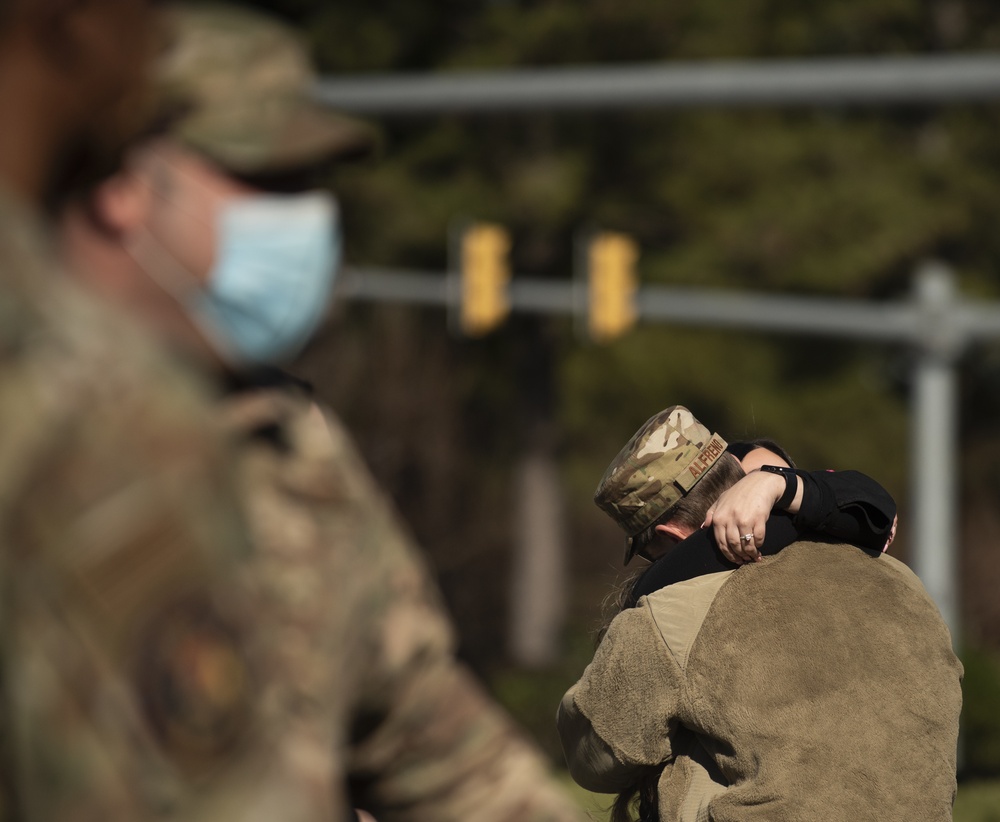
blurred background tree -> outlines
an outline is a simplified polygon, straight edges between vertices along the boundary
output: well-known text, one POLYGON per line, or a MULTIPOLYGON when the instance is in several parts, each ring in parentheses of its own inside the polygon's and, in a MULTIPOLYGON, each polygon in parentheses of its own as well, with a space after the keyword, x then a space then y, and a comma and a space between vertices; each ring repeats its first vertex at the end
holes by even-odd
MULTIPOLYGON (((600 601, 618 576, 621 536, 590 502, 605 464, 646 417, 668 404, 684 403, 728 438, 773 435, 806 467, 857 468, 881 480, 900 502, 902 526, 893 553, 905 559, 907 542, 909 353, 889 347, 718 331, 643 326, 608 347, 582 344, 567 321, 515 319, 485 340, 450 337, 441 311, 343 305, 298 367, 344 417, 430 557, 460 626, 465 657, 545 736, 556 699, 590 656, 589 632, 599 621, 600 601), (530 437, 541 437, 561 468, 571 568, 565 659, 529 682, 511 668, 505 644, 517 458, 530 437)), ((904 298, 917 262, 933 255, 955 267, 963 294, 995 301, 1000 293, 1000 108, 981 105, 932 108, 782 110, 768 109, 438 117, 384 122, 385 148, 378 162, 339 170, 331 181, 343 203, 350 263, 445 270, 449 227, 457 218, 495 219, 513 233, 513 269, 524 276, 570 278, 574 235, 585 226, 625 231, 640 241, 642 282, 878 300, 904 298)), ((975 52, 1000 49, 1000 6, 986 0, 745 0, 676 0, 464 0, 362 2, 357 0, 258 0, 255 4, 302 25, 326 74, 754 58, 975 52)), ((988 656, 1000 652, 1000 564, 995 561, 1000 540, 1000 347, 982 346, 962 357, 961 506, 964 644, 988 656)), ((977 743, 976 763, 1000 771, 995 745, 977 743)))

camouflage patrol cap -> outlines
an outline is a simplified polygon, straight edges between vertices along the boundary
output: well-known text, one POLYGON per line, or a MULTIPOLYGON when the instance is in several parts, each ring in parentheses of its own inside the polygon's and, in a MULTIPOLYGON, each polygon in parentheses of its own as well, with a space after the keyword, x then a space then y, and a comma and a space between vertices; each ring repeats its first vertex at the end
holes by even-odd
POLYGON ((290 169, 366 151, 374 144, 375 130, 360 121, 335 114, 309 98, 316 77, 306 51, 296 33, 278 21, 247 9, 223 3, 177 4, 170 7, 167 24, 170 41, 158 67, 157 78, 165 110, 171 111, 166 133, 235 173, 264 173, 290 169))
POLYGON ((692 489, 702 476, 725 452, 727 443, 699 422, 688 409, 682 406, 672 406, 651 417, 634 435, 608 466, 595 493, 595 503, 621 526, 627 535, 624 562, 629 563, 635 551, 634 538, 648 528, 692 489))

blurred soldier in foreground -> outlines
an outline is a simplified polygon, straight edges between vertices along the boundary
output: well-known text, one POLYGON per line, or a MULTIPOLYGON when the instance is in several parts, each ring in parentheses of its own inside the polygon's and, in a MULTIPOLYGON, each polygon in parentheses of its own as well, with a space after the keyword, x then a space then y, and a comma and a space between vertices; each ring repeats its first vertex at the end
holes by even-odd
POLYGON ((246 552, 226 451, 202 391, 122 317, 79 290, 58 271, 40 214, 43 204, 55 206, 72 182, 104 170, 144 112, 144 81, 154 42, 150 0, 0 0, 0 452, 0 537, 3 548, 0 661, 0 816, 22 820, 301 819, 296 803, 309 786, 261 721, 264 705, 251 671, 250 649, 241 636, 244 599, 237 585, 246 552))
POLYGON ((64 223, 65 248, 81 275, 109 298, 143 317, 183 356, 197 362, 224 394, 218 407, 242 453, 241 476, 257 550, 251 578, 257 593, 259 653, 267 659, 266 700, 274 721, 297 732, 296 754, 303 773, 332 795, 346 773, 351 800, 385 822, 396 820, 478 820, 503 822, 578 819, 579 813, 550 779, 544 761, 455 660, 453 631, 414 548, 341 425, 320 409, 296 381, 260 366, 293 355, 320 323, 330 295, 340 247, 335 203, 329 194, 304 187, 322 165, 365 148, 372 138, 367 127, 321 110, 305 97, 313 78, 301 47, 292 33, 265 17, 222 5, 174 8, 175 39, 159 79, 176 106, 162 133, 137 145, 127 157, 124 170, 67 213, 64 223))
MULTIPOLYGON (((643 820, 822 820, 850 822, 861 819, 950 820, 953 803, 962 670, 941 617, 919 580, 905 565, 886 555, 868 556, 860 549, 799 540, 779 553, 737 569, 697 576, 656 590, 616 616, 580 681, 564 695, 557 720, 573 778, 592 790, 621 793, 613 819, 627 819, 626 804, 638 789, 643 820)), ((721 493, 745 476, 724 442, 679 405, 652 416, 610 463, 594 500, 629 533, 653 526, 674 541, 691 536, 721 493)))

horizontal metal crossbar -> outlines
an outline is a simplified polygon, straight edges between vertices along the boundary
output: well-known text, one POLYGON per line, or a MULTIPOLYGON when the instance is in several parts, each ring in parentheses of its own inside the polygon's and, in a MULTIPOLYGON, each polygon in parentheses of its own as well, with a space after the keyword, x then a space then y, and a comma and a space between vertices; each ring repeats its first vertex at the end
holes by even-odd
POLYGON ((565 111, 651 107, 748 106, 770 105, 795 106, 982 103, 1000 99, 1000 56, 992 54, 708 62, 686 62, 624 66, 604 66, 415 74, 354 75, 322 78, 315 87, 315 99, 336 108, 371 115, 425 115, 445 113, 484 113, 514 111, 565 111))
MULTIPOLYGON (((973 339, 1000 337, 1000 308, 949 296, 932 306, 914 298, 882 302, 823 297, 806 297, 706 290, 651 285, 639 288, 636 303, 639 321, 722 328, 739 328, 761 332, 853 338, 888 343, 907 343, 925 346, 937 338, 959 345, 973 339)), ((458 290, 454 278, 442 273, 375 268, 348 268, 342 274, 338 297, 362 301, 389 301, 447 308, 457 306, 458 290)), ((587 307, 582 285, 571 281, 513 277, 509 294, 511 310, 524 313, 581 316, 587 307)))

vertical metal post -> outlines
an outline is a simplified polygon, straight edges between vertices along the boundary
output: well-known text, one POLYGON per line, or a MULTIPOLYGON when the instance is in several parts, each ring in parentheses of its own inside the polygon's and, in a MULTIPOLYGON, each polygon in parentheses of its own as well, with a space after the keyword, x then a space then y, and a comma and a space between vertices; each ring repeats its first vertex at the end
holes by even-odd
POLYGON ((549 329, 535 317, 518 323, 517 376, 519 387, 519 410, 524 448, 515 478, 515 525, 511 577, 511 600, 508 626, 510 658, 517 664, 529 668, 544 668, 559 660, 566 613, 568 566, 565 541, 565 515, 560 478, 556 459, 557 431, 554 416, 556 406, 555 349, 549 329))
POLYGON ((957 646, 960 640, 955 517, 957 433, 957 382, 955 369, 960 339, 953 310, 954 286, 952 273, 941 264, 927 263, 917 272, 915 297, 923 313, 920 331, 912 394, 912 436, 911 449, 914 482, 912 524, 912 565, 939 608, 957 646))
POLYGON ((530 669, 552 665, 559 657, 566 610, 567 564, 559 477, 552 454, 544 450, 536 450, 524 457, 517 474, 516 544, 512 572, 512 597, 510 615, 510 653, 515 662, 530 669))

